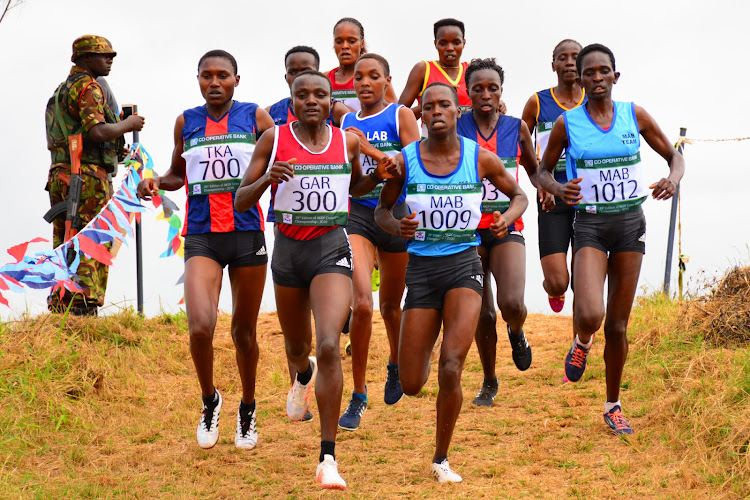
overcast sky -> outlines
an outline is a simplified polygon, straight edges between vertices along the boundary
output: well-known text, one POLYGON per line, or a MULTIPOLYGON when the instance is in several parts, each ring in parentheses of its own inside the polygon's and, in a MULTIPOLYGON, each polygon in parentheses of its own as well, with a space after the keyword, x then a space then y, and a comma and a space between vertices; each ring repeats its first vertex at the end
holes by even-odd
MULTIPOLYGON (((45 141, 43 113, 47 100, 69 71, 72 40, 89 32, 109 37, 118 53, 108 80, 120 103, 136 103, 147 122, 140 138, 161 173, 169 167, 174 120, 183 110, 203 103, 195 77, 198 58, 215 47, 227 50, 237 57, 241 81, 234 98, 267 106, 287 95, 282 57, 292 45, 313 45, 322 55, 321 71, 337 66, 332 46, 332 27, 341 16, 354 17, 363 22, 368 49, 389 59, 397 95, 401 92, 410 68, 420 59, 436 59, 431 24, 442 17, 455 17, 465 22, 467 43, 463 58, 496 57, 507 73, 503 96, 510 115, 519 116, 530 94, 557 83, 550 66, 552 48, 563 38, 574 38, 584 45, 598 41, 612 48, 621 77, 614 89, 615 100, 634 101, 652 114, 670 139, 675 141, 682 125, 692 138, 750 137, 750 101, 746 91, 750 73, 744 56, 750 44, 747 25, 750 9, 745 2, 712 1, 548 2, 488 2, 483 5, 442 1, 420 2, 340 2, 142 1, 25 0, 0 23, 0 63, 3 68, 0 133, 5 183, 0 183, 0 213, 5 214, 0 235, 0 251, 37 236, 51 237, 51 227, 41 219, 49 204, 44 188, 50 163, 45 141)), ((745 209, 750 141, 687 146, 682 209, 682 252, 691 256, 686 278, 692 283, 750 259, 750 225, 745 209)), ((174 284, 182 272, 181 258, 158 259, 166 244, 167 223, 154 221, 155 211, 144 216, 146 314, 177 311, 182 289, 174 284)), ((647 250, 639 283, 645 290, 662 287, 670 203, 649 200, 644 206, 647 216, 647 250)), ((526 300, 530 311, 549 313, 538 257, 536 211, 532 205, 526 213, 527 269, 526 300)), ((133 246, 122 249, 110 274, 107 302, 119 307, 135 304, 135 259, 133 246)), ((44 311, 45 292, 6 295, 13 307, 0 310, 3 318, 44 311)), ((644 144, 641 155, 654 182, 667 173, 666 164, 644 144)), ((275 310, 269 272, 262 308, 275 310)), ((229 312, 230 297, 225 289, 219 306, 229 312)), ((523 172, 521 184, 529 196, 534 194, 523 172)), ((184 196, 180 191, 171 197, 183 208, 184 196)), ((0 265, 12 260, 4 252, 0 265)), ((570 313, 570 291, 565 312, 570 313)))

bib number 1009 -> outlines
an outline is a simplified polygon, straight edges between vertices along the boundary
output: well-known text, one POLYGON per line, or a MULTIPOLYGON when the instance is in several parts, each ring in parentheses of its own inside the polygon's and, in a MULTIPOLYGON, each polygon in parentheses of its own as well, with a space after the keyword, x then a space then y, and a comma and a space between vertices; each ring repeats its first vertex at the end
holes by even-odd
POLYGON ((428 212, 422 209, 418 214, 422 222, 422 226, 426 229, 442 230, 449 229, 457 229, 464 230, 468 228, 471 221, 472 215, 470 210, 459 211, 454 209, 444 211, 434 211, 428 212))
POLYGON ((213 160, 198 161, 200 165, 204 166, 202 180, 220 180, 226 177, 236 178, 240 177, 241 171, 239 160, 235 158, 229 158, 226 162, 221 158, 217 158, 213 160))

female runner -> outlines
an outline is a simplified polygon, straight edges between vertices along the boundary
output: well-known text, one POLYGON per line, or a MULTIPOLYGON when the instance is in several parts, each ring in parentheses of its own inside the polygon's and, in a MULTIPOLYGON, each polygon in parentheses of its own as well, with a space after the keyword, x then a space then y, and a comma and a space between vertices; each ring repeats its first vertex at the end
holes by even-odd
POLYGON ((516 182, 505 169, 499 157, 483 149, 476 142, 457 136, 456 121, 459 112, 458 97, 453 87, 443 83, 433 83, 422 94, 422 117, 428 128, 429 138, 406 146, 392 161, 400 168, 382 189, 375 217, 382 228, 405 239, 410 256, 406 276, 407 293, 401 325, 399 352, 399 372, 404 394, 417 395, 429 377, 431 352, 443 324, 444 331, 439 360, 436 435, 436 446, 431 468, 438 482, 461 482, 461 476, 452 471, 447 460, 448 449, 462 402, 461 377, 466 356, 474 338, 482 300, 482 266, 476 250, 479 240, 476 229, 481 218, 482 179, 486 178, 511 200, 506 214, 493 213, 494 223, 489 227, 495 237, 502 238, 507 234, 507 227, 520 217, 527 205, 527 199, 516 182), (392 211, 403 191, 412 212, 399 220, 393 217, 392 211))
POLYGON ((235 57, 222 50, 213 50, 203 56, 198 63, 198 82, 206 104, 185 111, 177 117, 174 132, 174 146, 171 167, 164 175, 142 180, 138 187, 139 195, 146 200, 157 195, 160 189, 172 191, 185 187, 188 196, 183 234, 185 238, 185 275, 184 291, 190 341, 190 349, 202 392, 203 409, 197 430, 197 441, 202 448, 213 448, 219 437, 218 421, 223 400, 213 381, 213 340, 223 269, 228 265, 232 294, 232 315, 231 330, 242 387, 242 397, 238 411, 235 443, 238 448, 253 448, 257 442, 255 403, 255 383, 259 351, 256 338, 256 324, 265 281, 267 260, 262 217, 258 204, 248 205, 242 210, 234 210, 234 194, 250 161, 257 136, 274 125, 267 112, 255 104, 233 101, 233 93, 240 80, 235 57))
POLYGON ((278 225, 271 267, 278 315, 285 341, 286 355, 298 372, 287 398, 287 414, 291 420, 301 420, 307 411, 314 386, 321 420, 321 444, 316 478, 323 488, 346 489, 346 484, 339 474, 335 457, 335 441, 342 394, 343 379, 339 349, 339 335, 348 315, 352 296, 352 263, 351 248, 345 226, 348 218, 349 194, 361 196, 371 191, 385 175, 385 162, 369 176, 362 176, 358 137, 326 124, 332 102, 330 81, 321 72, 307 71, 299 74, 292 83, 291 91, 296 122, 275 127, 262 135, 235 199, 237 211, 254 205, 269 186, 275 191, 274 208, 278 225), (311 313, 315 321, 316 341, 316 356, 307 357, 312 344, 311 313))
POLYGON ((667 200, 673 195, 684 172, 684 158, 673 147, 656 122, 644 109, 630 102, 617 102, 612 100, 612 88, 619 78, 612 51, 601 44, 594 44, 581 49, 576 62, 579 83, 585 91, 589 101, 582 106, 566 112, 554 122, 539 178, 541 186, 575 208, 574 322, 574 341, 565 359, 565 372, 569 381, 578 381, 583 375, 594 335, 604 319, 605 348, 604 353, 607 394, 603 417, 614 434, 632 434, 632 429, 624 417, 619 397, 621 379, 628 351, 627 326, 637 286, 645 245, 645 219, 641 205, 650 193, 656 200, 667 200), (649 146, 666 160, 670 171, 669 176, 649 185, 645 168, 640 163, 640 136, 645 139, 649 146), (562 186, 551 176, 564 149, 566 153, 567 182, 562 186), (608 283, 606 311, 603 296, 605 279, 608 283))
MULTIPOLYGON (((401 317, 401 301, 408 258, 404 239, 386 232, 374 221, 374 212, 381 189, 380 185, 362 197, 353 197, 347 229, 350 235, 354 261, 353 281, 354 305, 350 331, 354 389, 350 403, 339 421, 339 428, 356 431, 367 405, 367 389, 365 382, 369 344, 372 331, 373 301, 371 285, 371 274, 376 256, 380 270, 380 311, 383 318, 389 343, 390 351, 384 394, 385 403, 391 405, 397 403, 403 395, 398 374, 398 341, 401 317)), ((419 129, 413 114, 409 109, 385 100, 386 91, 391 87, 390 69, 388 63, 381 55, 367 53, 360 57, 355 66, 354 87, 361 105, 361 111, 345 115, 342 121, 342 128, 357 135, 360 141, 361 161, 364 173, 369 175, 381 160, 399 153, 402 147, 420 139, 419 129)), ((402 195, 394 209, 397 219, 405 216, 408 211, 402 195)))

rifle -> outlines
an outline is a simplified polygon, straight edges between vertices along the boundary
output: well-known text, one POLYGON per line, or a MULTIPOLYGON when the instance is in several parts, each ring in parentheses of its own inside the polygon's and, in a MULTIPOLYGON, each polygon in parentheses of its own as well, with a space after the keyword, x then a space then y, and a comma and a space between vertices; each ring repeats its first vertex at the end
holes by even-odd
MULTIPOLYGON (((65 225, 65 241, 69 241, 81 229, 81 223, 79 213, 80 200, 83 183, 81 173, 82 137, 81 133, 68 136, 69 147, 71 162, 71 174, 69 178, 69 185, 68 196, 66 200, 55 205, 43 216, 48 223, 52 223, 54 219, 66 214, 65 225)), ((71 246, 66 254, 68 265, 72 264, 75 257, 75 250, 71 246)))

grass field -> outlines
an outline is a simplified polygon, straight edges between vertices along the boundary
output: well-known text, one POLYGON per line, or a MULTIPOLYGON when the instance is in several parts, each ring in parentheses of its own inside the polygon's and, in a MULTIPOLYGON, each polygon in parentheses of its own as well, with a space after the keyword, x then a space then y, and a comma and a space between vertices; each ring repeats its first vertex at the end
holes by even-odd
MULTIPOLYGON (((0 497, 49 498, 92 497, 312 498, 334 495, 355 498, 434 498, 444 496, 460 498, 747 498, 750 494, 750 351, 747 346, 719 347, 704 341, 702 333, 683 318, 684 306, 657 296, 642 300, 630 320, 631 350, 622 385, 623 408, 637 434, 625 439, 610 436, 601 415, 604 398, 603 334, 597 336, 586 373, 579 383, 563 383, 562 362, 571 338, 571 317, 530 315, 526 328, 535 358, 527 373, 515 370, 506 340, 500 342, 498 356, 499 394, 492 409, 472 407, 471 400, 481 384, 482 374, 477 351, 470 351, 463 380, 464 401, 449 455, 452 467, 464 477, 463 485, 439 485, 430 477, 429 466, 434 446, 436 367, 422 393, 388 408, 382 401, 387 345, 381 319, 376 315, 368 377, 370 404, 358 432, 339 432, 337 450, 338 468, 350 487, 345 493, 322 492, 313 478, 319 445, 319 422, 315 406, 313 423, 289 423, 283 410, 288 384, 282 338, 275 314, 262 315, 259 321, 260 362, 257 395, 259 446, 253 451, 236 450, 233 443, 236 409, 241 394, 227 316, 221 315, 216 335, 216 383, 225 398, 217 447, 201 451, 194 439, 200 408, 198 385, 189 355, 184 315, 168 315, 146 320, 128 311, 94 320, 48 315, 0 324, 0 497)), ((352 388, 350 363, 341 340, 345 403, 352 388)))

